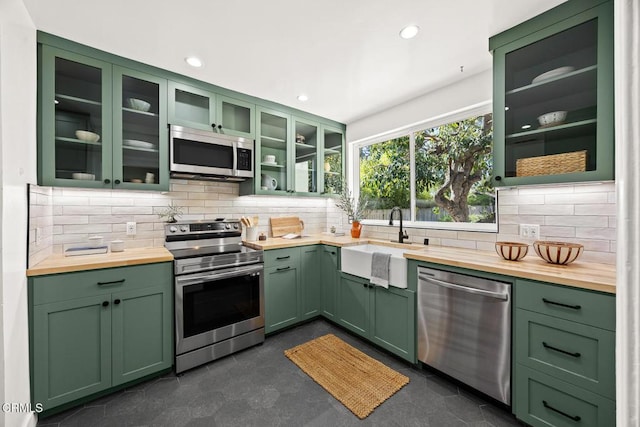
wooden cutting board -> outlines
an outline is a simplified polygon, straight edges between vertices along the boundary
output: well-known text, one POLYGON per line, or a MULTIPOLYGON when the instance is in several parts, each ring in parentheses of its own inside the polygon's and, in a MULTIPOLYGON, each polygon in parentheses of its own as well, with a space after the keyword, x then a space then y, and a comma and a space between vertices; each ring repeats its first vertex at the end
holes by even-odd
POLYGON ((273 237, 279 237, 291 233, 302 234, 302 230, 304 229, 304 225, 300 218, 296 216, 292 216, 288 217, 270 217, 271 232, 273 237))

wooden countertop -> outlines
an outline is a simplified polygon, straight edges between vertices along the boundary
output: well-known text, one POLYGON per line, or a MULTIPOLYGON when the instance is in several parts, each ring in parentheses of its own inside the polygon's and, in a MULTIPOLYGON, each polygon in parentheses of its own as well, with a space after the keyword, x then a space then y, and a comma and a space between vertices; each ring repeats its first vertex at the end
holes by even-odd
POLYGON ((98 254, 66 257, 62 254, 53 254, 35 266, 27 270, 27 276, 35 276, 106 268, 128 266, 169 261, 173 261, 173 256, 168 250, 163 247, 155 247, 153 248, 141 248, 127 249, 122 252, 109 252, 105 254, 98 254))
POLYGON ((270 238, 264 241, 245 241, 244 244, 255 249, 264 250, 278 249, 317 244, 326 244, 340 247, 370 243, 398 247, 408 249, 404 254, 405 258, 493 273, 534 280, 559 284, 586 289, 616 294, 616 277, 615 266, 611 265, 576 261, 566 266, 550 264, 541 259, 533 252, 520 261, 508 261, 503 259, 494 252, 449 247, 400 244, 372 239, 361 238, 355 239, 345 235, 338 237, 325 233, 319 233, 296 239, 270 238))
POLYGON ((501 258, 494 252, 435 246, 429 246, 417 251, 408 251, 403 254, 405 258, 458 267, 553 283, 609 293, 616 293, 616 275, 615 266, 611 265, 576 261, 568 265, 558 265, 550 264, 541 259, 534 253, 528 255, 520 261, 508 261, 501 258))

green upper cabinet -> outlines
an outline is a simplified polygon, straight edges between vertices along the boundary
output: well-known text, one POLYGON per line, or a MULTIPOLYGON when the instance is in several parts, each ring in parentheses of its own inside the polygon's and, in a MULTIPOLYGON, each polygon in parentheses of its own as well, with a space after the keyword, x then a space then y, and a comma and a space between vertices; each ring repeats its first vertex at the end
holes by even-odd
POLYGON ((295 137, 295 148, 293 149, 295 158, 294 183, 294 191, 297 193, 318 193, 319 163, 320 139, 318 123, 294 117, 292 121, 294 128, 293 132, 295 137))
POLYGON ((144 189, 169 189, 168 158, 168 142, 166 110, 167 88, 166 80, 130 69, 114 66, 113 71, 114 82, 113 113, 113 168, 114 188, 144 189))
POLYGON ((600 0, 571 0, 490 39, 490 48, 493 52, 494 70, 494 115, 494 185, 510 185, 607 180, 614 179, 613 67, 613 2, 600 0))
POLYGON ((254 139, 255 133, 255 104, 224 96, 205 89, 176 82, 169 80, 168 99, 168 120, 170 124, 184 126, 204 130, 214 130, 221 133, 254 139))
POLYGON ((39 85, 38 178, 38 184, 45 185, 102 188, 128 188, 166 190, 169 185, 166 124, 166 80, 131 70, 127 70, 96 59, 42 44, 40 51, 39 85))
POLYGON ((333 194, 342 192, 342 178, 344 174, 344 153, 345 139, 344 130, 326 125, 321 125, 321 135, 323 163, 321 166, 321 193, 326 194, 333 194))

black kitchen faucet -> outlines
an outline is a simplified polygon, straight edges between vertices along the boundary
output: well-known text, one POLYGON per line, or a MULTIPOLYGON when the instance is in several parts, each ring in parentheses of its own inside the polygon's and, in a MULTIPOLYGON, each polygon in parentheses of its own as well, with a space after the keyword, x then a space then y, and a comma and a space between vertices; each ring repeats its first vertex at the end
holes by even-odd
POLYGON ((405 230, 403 233, 403 224, 402 211, 400 207, 396 206, 392 208, 389 219, 389 225, 393 225, 393 216, 394 212, 398 211, 400 215, 400 225, 398 241, 399 243, 403 243, 404 239, 408 239, 409 237, 405 230))

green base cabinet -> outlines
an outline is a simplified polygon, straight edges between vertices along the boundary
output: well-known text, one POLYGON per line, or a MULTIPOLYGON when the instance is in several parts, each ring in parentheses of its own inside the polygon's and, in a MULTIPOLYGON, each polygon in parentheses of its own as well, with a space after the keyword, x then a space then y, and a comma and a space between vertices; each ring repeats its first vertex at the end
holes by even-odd
POLYGON ((319 315, 321 311, 322 301, 322 283, 320 256, 322 249, 322 245, 314 245, 310 246, 305 246, 300 248, 301 275, 301 297, 302 301, 301 314, 302 320, 310 319, 319 315))
POLYGON ((169 368, 173 362, 172 320, 173 316, 172 295, 172 263, 159 263, 137 266, 29 277, 29 299, 32 401, 41 403, 46 411, 169 368))
POLYGON ((615 296, 608 294, 517 278, 514 291, 515 301, 513 324, 513 378, 513 411, 516 417, 533 426, 563 425, 577 425, 594 426, 615 425, 615 296))
POLYGON ((301 321, 300 306, 302 301, 300 277, 300 247, 265 251, 265 277, 264 281, 265 295, 265 333, 270 333, 295 324, 301 321))
POLYGON ((366 338, 385 349, 413 363, 416 363, 415 346, 415 292, 410 290, 391 287, 387 289, 373 285, 366 279, 342 273, 338 296, 338 311, 337 322, 346 328, 366 338))
POLYGON ((340 280, 340 248, 328 245, 323 245, 320 254, 321 275, 322 303, 322 315, 328 319, 335 320, 337 304, 337 293, 340 280))

